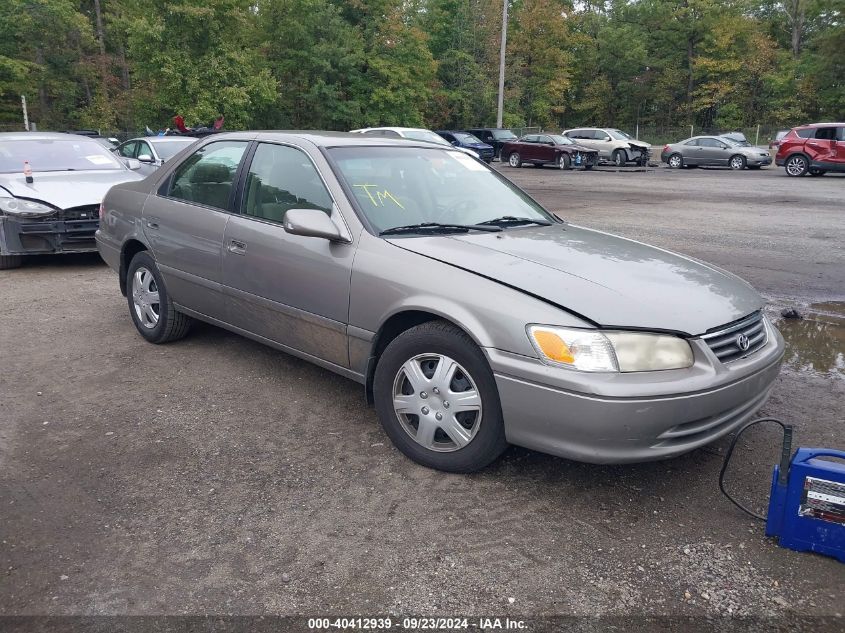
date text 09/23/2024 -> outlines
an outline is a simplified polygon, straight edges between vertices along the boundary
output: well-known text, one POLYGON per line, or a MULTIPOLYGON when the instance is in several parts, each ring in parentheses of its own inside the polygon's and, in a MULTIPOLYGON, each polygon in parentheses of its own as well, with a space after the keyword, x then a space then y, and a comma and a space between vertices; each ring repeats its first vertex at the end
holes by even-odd
POLYGON ((524 620, 508 618, 490 617, 469 618, 463 617, 404 617, 400 619, 393 619, 389 617, 353 617, 341 618, 309 618, 307 627, 311 630, 388 630, 392 629, 416 631, 429 630, 438 631, 448 631, 465 630, 471 628, 483 631, 502 630, 525 630, 527 625, 524 620))

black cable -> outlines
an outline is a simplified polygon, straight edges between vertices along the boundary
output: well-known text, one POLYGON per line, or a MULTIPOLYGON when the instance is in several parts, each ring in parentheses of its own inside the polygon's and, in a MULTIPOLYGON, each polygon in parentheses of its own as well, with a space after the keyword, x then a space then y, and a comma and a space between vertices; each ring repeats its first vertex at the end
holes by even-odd
POLYGON ((789 454, 791 450, 792 432, 793 426, 785 424, 781 421, 775 418, 766 417, 768 418, 758 418, 747 423, 737 431, 726 453, 719 477, 719 486, 721 491, 733 504, 746 513, 759 520, 766 521, 766 517, 758 514, 747 508, 740 503, 729 494, 725 488, 724 483, 724 477, 728 467, 735 447, 740 437, 749 427, 766 422, 772 422, 782 427, 784 434, 784 440, 780 466, 780 476, 782 481, 785 481, 786 473, 788 468, 789 454))

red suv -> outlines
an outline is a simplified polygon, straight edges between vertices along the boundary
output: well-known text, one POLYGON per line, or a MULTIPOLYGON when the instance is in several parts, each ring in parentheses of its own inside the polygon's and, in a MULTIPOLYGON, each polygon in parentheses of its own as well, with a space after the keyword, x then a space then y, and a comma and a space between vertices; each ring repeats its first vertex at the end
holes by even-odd
POLYGON ((791 176, 802 176, 808 173, 813 176, 820 176, 829 171, 838 171, 845 172, 845 123, 817 123, 794 128, 781 140, 775 159, 776 165, 785 167, 786 173, 791 176))

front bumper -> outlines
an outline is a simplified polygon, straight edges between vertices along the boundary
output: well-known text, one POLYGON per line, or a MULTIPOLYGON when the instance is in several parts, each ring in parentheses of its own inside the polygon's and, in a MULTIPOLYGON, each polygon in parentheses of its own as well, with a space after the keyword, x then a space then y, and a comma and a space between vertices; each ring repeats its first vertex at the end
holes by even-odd
POLYGON ((63 253, 91 252, 96 250, 94 235, 99 225, 99 220, 96 205, 86 211, 76 210, 60 211, 45 218, 28 218, 5 215, 0 216, 0 255, 21 255, 63 253))
POLYGON ((772 158, 770 155, 764 156, 747 157, 747 165, 760 166, 767 166, 772 164, 772 158))
POLYGON ((688 370, 593 375, 594 385, 589 387, 590 375, 548 367, 537 360, 487 349, 500 396, 507 440, 511 443, 562 457, 593 463, 631 463, 670 458, 703 446, 734 430, 752 417, 767 399, 779 371, 784 349, 783 338, 772 327, 768 343, 749 358, 722 365, 701 340, 692 340, 696 362, 688 370), (567 375, 582 382, 574 387, 566 385, 567 375))

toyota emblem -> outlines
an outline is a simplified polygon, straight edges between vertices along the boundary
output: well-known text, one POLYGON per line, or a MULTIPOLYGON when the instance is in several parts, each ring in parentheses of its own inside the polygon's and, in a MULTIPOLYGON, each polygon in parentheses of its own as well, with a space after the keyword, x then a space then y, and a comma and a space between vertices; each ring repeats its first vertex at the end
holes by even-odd
POLYGON ((748 336, 744 334, 739 334, 736 339, 736 344, 738 348, 742 351, 746 351, 750 346, 750 342, 748 336))

